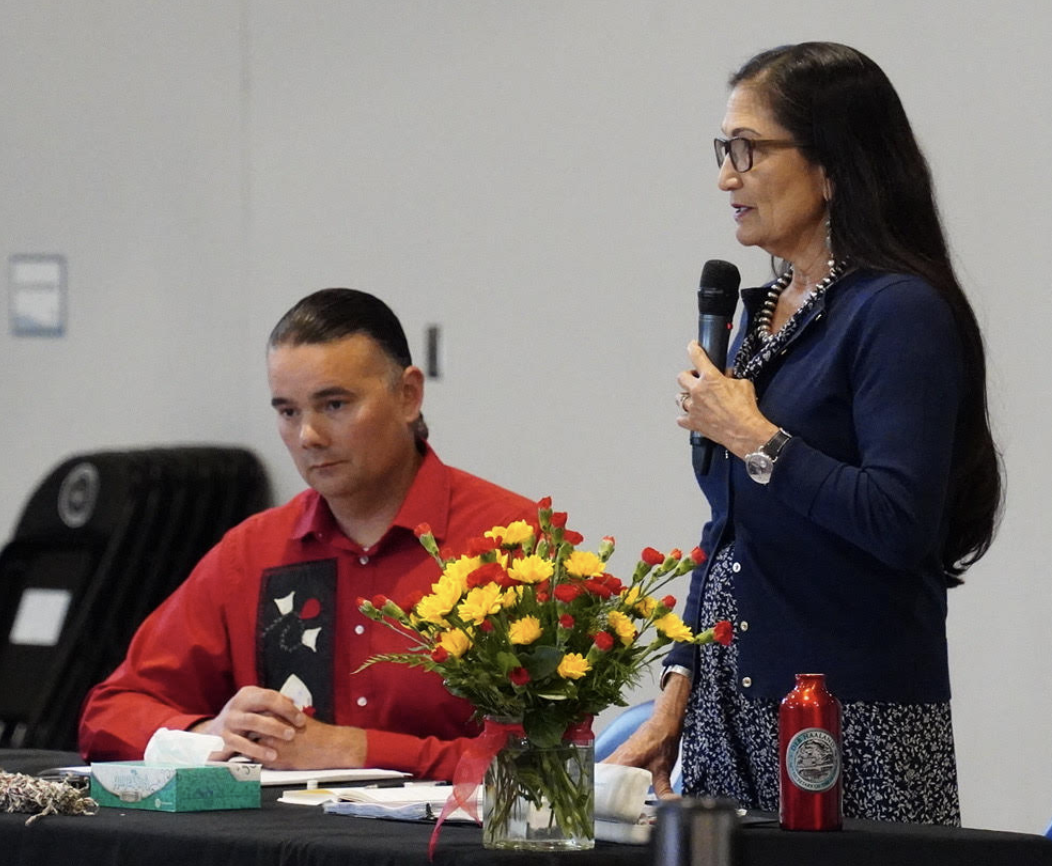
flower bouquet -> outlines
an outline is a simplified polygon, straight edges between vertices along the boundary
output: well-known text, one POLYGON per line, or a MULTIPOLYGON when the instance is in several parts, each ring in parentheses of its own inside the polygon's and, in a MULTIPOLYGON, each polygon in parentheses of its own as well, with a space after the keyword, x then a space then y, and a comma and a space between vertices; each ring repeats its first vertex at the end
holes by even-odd
POLYGON ((489 529, 463 552, 440 551, 428 525, 418 526, 416 534, 441 571, 430 593, 398 604, 384 596, 358 602, 363 614, 405 634, 410 645, 406 652, 380 655, 366 663, 393 662, 422 667, 440 674, 448 691, 469 701, 486 727, 475 748, 466 753, 454 779, 456 803, 474 814, 472 796, 484 772, 484 843, 489 847, 584 848, 594 845, 591 717, 610 706, 625 705, 624 690, 638 681, 643 670, 672 642, 730 642, 731 626, 726 621, 695 635, 673 611, 676 599, 658 594, 663 586, 705 560, 697 547, 689 555, 646 548, 627 583, 605 570, 615 547, 614 537, 604 537, 595 552, 578 549, 584 537, 566 527, 567 513, 553 511, 548 496, 539 502, 537 523, 522 520, 489 529), (516 821, 526 829, 518 833, 510 829, 516 821))

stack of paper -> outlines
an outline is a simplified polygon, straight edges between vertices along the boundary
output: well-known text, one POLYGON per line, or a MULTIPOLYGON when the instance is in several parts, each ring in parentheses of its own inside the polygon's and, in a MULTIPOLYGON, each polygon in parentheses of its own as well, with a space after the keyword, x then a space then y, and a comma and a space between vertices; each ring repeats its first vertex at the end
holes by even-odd
MULTIPOLYGON (((366 787, 337 789, 332 792, 336 795, 335 801, 325 804, 325 812, 363 817, 378 817, 408 819, 437 819, 454 789, 448 784, 412 784, 402 787, 390 787, 378 788, 366 787)), ((470 821, 475 820, 462 809, 457 809, 445 819, 451 821, 470 821)), ((477 814, 481 814, 481 803, 477 798, 476 803, 477 814)), ((481 796, 480 788, 477 797, 481 796)))

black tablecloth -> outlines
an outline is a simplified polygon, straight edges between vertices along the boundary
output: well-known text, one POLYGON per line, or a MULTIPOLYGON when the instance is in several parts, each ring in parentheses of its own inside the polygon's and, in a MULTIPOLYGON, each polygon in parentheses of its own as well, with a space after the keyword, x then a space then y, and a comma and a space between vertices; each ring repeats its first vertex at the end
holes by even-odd
MULTIPOLYGON (((55 864, 143 864, 149 866, 314 866, 426 866, 431 825, 326 815, 319 808, 277 803, 278 790, 264 788, 263 805, 259 810, 175 814, 107 808, 90 817, 47 816, 27 828, 24 814, 0 814, 0 863, 4 866, 51 866, 55 864)), ((1052 841, 1036 835, 949 828, 848 821, 842 833, 791 833, 779 830, 774 822, 750 824, 739 831, 739 866, 802 864, 821 866, 1029 866, 1052 865, 1052 841)), ((651 866, 648 848, 598 842, 594 851, 551 854, 489 851, 481 847, 481 831, 475 826, 445 825, 434 861, 435 866, 537 866, 556 863, 567 866, 651 866)), ((42 770, 69 762, 49 756, 0 754, 0 767, 9 770, 42 770)))

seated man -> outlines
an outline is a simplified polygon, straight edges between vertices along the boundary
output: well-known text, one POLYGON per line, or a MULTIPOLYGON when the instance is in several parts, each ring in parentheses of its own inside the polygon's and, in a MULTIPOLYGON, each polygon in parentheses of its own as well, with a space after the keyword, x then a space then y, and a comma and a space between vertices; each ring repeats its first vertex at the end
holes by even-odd
POLYGON ((141 625, 122 664, 87 696, 80 721, 80 750, 88 761, 140 759, 151 735, 161 726, 220 735, 227 748, 211 756, 220 761, 238 753, 276 770, 371 766, 403 770, 425 778, 450 779, 465 738, 479 733, 467 702, 449 695, 436 673, 380 663, 355 673, 374 654, 407 650, 407 640, 357 611, 357 599, 383 595, 401 601, 430 589, 440 572, 413 533, 415 526, 428 522, 440 546, 459 550, 487 529, 537 514, 534 502, 443 463, 426 443, 427 430, 421 412, 425 377, 412 363, 403 329, 394 313, 375 296, 349 289, 324 289, 301 300, 277 323, 268 342, 268 377, 280 435, 309 488, 282 506, 255 515, 230 531, 202 560, 180 588, 141 625))

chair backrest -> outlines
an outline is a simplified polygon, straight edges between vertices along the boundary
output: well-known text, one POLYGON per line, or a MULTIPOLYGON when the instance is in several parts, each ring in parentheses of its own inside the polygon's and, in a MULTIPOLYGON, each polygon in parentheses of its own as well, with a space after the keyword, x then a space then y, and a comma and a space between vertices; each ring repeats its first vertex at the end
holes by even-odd
POLYGON ((0 747, 76 749, 76 717, 85 693, 120 661, 131 635, 144 617, 187 576, 194 564, 227 529, 270 503, 269 484, 260 462, 246 449, 191 446, 92 452, 70 456, 53 469, 30 496, 11 539, 0 555, 0 747))
POLYGON ((654 701, 650 700, 629 707, 618 715, 611 723, 598 734, 595 740, 595 760, 600 761, 604 760, 632 735, 639 726, 651 716, 653 709, 654 701))

